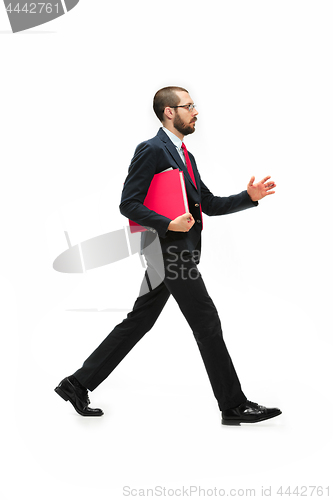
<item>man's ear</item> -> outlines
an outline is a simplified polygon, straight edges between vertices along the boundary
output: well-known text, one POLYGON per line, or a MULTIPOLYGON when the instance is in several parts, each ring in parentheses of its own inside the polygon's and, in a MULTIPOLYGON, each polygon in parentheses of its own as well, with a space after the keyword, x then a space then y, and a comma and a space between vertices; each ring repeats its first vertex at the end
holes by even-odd
POLYGON ((170 120, 172 119, 174 114, 174 110, 170 107, 166 107, 164 110, 164 116, 166 120, 170 120))

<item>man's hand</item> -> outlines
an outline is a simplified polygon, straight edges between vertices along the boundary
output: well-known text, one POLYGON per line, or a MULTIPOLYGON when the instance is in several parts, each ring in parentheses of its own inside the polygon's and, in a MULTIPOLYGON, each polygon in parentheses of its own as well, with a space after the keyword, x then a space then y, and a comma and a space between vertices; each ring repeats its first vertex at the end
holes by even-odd
POLYGON ((265 197, 265 196, 270 195, 275 193, 275 191, 271 191, 272 189, 276 187, 276 185, 273 181, 269 182, 266 182, 272 177, 268 176, 266 177, 259 182, 255 184, 254 183, 255 178, 256 177, 252 176, 248 185, 247 186, 247 191, 252 201, 258 201, 265 197))
POLYGON ((176 218, 172 221, 170 223, 168 227, 168 230, 179 232, 188 232, 194 224, 194 220, 191 214, 190 213, 186 213, 176 218))

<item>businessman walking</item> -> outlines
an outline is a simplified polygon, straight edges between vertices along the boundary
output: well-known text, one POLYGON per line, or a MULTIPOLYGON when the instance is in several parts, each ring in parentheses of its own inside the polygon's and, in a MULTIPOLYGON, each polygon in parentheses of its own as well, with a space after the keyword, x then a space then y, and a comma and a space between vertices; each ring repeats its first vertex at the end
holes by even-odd
POLYGON ((256 206, 261 199, 274 193, 275 183, 268 177, 255 184, 252 176, 246 190, 238 194, 227 197, 214 196, 201 179, 193 156, 187 149, 183 141, 184 137, 195 131, 198 112, 187 90, 180 87, 165 87, 155 94, 153 108, 162 125, 155 137, 138 145, 130 165, 123 189, 120 210, 123 215, 148 229, 143 235, 143 248, 148 248, 158 238, 161 252, 145 252, 148 267, 141 286, 141 290, 132 310, 124 321, 116 326, 76 372, 62 380, 54 390, 64 399, 69 400, 81 416, 102 416, 104 411, 89 407, 88 390, 93 391, 114 369, 134 346, 153 326, 170 296, 176 300, 192 331, 201 355, 216 399, 222 414, 222 423, 229 425, 258 422, 282 414, 278 408, 268 408, 249 401, 242 390, 240 382, 224 341, 219 317, 215 306, 209 295, 197 266, 200 260, 201 249, 202 213, 212 216, 229 214, 256 206), (189 207, 189 211, 172 220, 145 207, 143 203, 154 175, 171 168, 183 171, 189 207), (162 271, 159 263, 162 257, 162 271))

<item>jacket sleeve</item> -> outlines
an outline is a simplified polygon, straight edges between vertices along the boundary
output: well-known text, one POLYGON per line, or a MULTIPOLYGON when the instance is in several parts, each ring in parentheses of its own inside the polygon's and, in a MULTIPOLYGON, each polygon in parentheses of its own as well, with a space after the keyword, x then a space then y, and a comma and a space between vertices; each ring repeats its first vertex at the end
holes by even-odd
POLYGON ((151 182, 156 172, 157 162, 157 154, 155 149, 149 142, 144 142, 137 147, 129 168, 129 172, 124 184, 121 198, 120 211, 124 216, 141 225, 149 229, 153 228, 157 232, 160 237, 165 237, 169 225, 172 220, 149 209, 143 205, 144 200, 146 196, 151 182))
POLYGON ((238 194, 225 197, 214 196, 200 178, 201 190, 201 201, 202 211, 209 216, 222 215, 228 214, 251 208, 258 205, 258 202, 253 202, 248 194, 246 190, 238 194))

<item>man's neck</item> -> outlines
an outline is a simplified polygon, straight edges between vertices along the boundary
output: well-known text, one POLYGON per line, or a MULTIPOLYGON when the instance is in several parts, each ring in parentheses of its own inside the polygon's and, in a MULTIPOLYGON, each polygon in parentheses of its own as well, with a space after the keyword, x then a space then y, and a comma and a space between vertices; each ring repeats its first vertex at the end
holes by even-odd
POLYGON ((173 125, 167 123, 163 123, 163 127, 170 131, 171 132, 175 135, 183 142, 184 137, 185 136, 178 131, 178 130, 173 127, 173 125))

